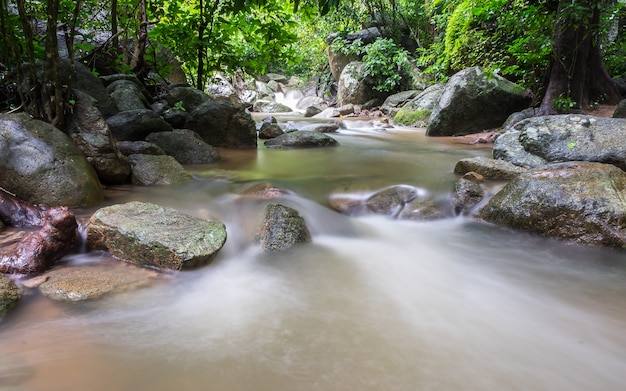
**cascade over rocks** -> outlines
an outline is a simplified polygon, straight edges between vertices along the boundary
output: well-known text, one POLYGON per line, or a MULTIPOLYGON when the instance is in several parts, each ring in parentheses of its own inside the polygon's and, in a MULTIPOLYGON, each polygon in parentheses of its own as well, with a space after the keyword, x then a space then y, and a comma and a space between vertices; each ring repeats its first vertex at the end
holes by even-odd
POLYGON ((19 114, 0 115, 0 187, 9 190, 19 198, 35 204, 78 206, 94 204, 102 201, 104 196, 102 187, 93 168, 67 135, 48 123, 30 118, 27 114, 19 114))
POLYGON ((551 163, 521 174, 512 180, 486 204, 479 213, 479 217, 488 222, 551 237, 574 241, 582 244, 626 248, 626 203, 624 196, 626 189, 626 173, 613 165, 591 162, 573 162, 551 163))
POLYGON ((94 168, 101 182, 109 184, 121 184, 126 182, 130 174, 130 164, 127 158, 121 154, 112 138, 111 132, 100 111, 96 106, 96 102, 94 98, 80 90, 75 90, 76 100, 72 117, 66 131, 83 154, 94 168))
POLYGON ((87 242, 90 249, 107 251, 117 258, 142 266, 155 267, 164 269, 185 270, 197 268, 208 264, 222 247, 226 240, 226 230, 224 224, 218 221, 200 219, 180 212, 174 209, 153 204, 140 202, 131 202, 126 204, 114 205, 100 209, 93 214, 87 226, 87 242))
POLYGON ((463 135, 481 132, 487 129, 500 127, 510 114, 526 109, 531 101, 530 93, 513 83, 496 74, 488 75, 479 67, 474 67, 463 70, 452 76, 446 84, 441 97, 432 111, 426 133, 429 136, 444 136, 463 135))
POLYGON ((518 166, 537 167, 549 162, 568 161, 584 161, 609 163, 626 170, 626 119, 571 115, 565 115, 543 116, 530 118, 517 123, 513 128, 502 135, 495 141, 493 149, 494 158, 508 161, 518 166))
POLYGON ((255 122, 242 105, 238 105, 225 101, 207 101, 198 106, 190 115, 186 122, 185 127, 194 131, 206 142, 213 147, 236 148, 256 148, 257 144, 257 135, 255 122))

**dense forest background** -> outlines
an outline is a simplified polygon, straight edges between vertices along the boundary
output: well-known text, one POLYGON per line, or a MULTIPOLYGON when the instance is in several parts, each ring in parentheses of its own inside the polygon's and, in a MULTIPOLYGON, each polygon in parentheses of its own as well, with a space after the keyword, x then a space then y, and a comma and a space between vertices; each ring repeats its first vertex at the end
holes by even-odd
POLYGON ((620 0, 233 0, 0 0, 0 112, 23 109, 61 127, 72 104, 71 81, 61 75, 59 64, 62 58, 75 59, 85 64, 96 74, 133 73, 147 83, 156 83, 178 71, 181 78, 200 89, 207 85, 216 72, 253 75, 274 72, 300 76, 303 80, 314 75, 329 78, 327 49, 364 53, 364 60, 374 74, 382 75, 380 88, 385 89, 385 81, 392 80, 401 59, 408 58, 431 82, 439 82, 465 67, 480 65, 489 72, 498 73, 534 92, 537 104, 546 115, 564 108, 590 106, 604 102, 613 103, 621 97, 614 80, 626 75, 626 1, 620 0), (373 26, 382 28, 384 36, 369 44, 341 40, 349 33, 373 26), (327 39, 331 33, 339 33, 333 41, 327 39))

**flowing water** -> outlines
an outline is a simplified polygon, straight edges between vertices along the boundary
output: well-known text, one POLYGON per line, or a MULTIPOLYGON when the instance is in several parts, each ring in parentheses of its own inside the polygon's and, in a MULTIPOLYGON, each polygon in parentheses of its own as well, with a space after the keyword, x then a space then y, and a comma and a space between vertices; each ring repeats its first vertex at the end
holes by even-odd
MULTIPOLYGON (((56 303, 29 290, 19 305, 0 325, 0 389, 53 391, 170 390, 453 390, 614 391, 626 389, 626 261, 624 252, 581 247, 490 226, 466 217, 429 222, 399 221, 382 216, 356 217, 341 216, 327 206, 329 194, 370 191, 401 183, 420 187, 434 197, 446 197, 456 177, 452 172, 455 162, 464 157, 490 155, 488 147, 425 138, 422 131, 372 129, 368 123, 355 121, 335 136, 341 144, 340 148, 301 150, 222 151, 225 160, 212 166, 190 167, 198 179, 184 186, 144 188, 123 187, 108 189, 107 204, 139 200, 170 206, 196 216, 218 218, 227 224, 229 239, 213 263, 196 271, 174 273, 166 282, 94 302, 77 304, 56 303), (263 254, 253 240, 266 201, 240 197, 236 190, 249 181, 265 181, 288 192, 279 202, 294 207, 304 216, 313 235, 313 242, 279 253, 263 254)), ((71 262, 98 262, 99 256, 87 254, 71 256, 71 262)), ((81 211, 84 219, 91 211, 81 211)))

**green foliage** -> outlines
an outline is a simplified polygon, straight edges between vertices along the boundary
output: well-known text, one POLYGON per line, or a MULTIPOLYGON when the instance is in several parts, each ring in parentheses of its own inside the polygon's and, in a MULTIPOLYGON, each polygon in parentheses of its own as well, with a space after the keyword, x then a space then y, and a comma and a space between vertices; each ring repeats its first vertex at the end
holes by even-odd
POLYGON ((577 107, 577 102, 573 101, 571 97, 562 94, 553 100, 552 104, 554 109, 560 114, 565 114, 570 113, 573 109, 577 107))
POLYGON ((386 92, 395 90, 401 83, 404 78, 410 78, 410 64, 409 53, 398 45, 393 40, 386 38, 378 38, 373 42, 366 45, 359 39, 349 42, 344 38, 340 36, 335 38, 331 45, 331 49, 344 54, 353 54, 361 56, 364 64, 364 76, 372 78, 375 84, 373 88, 377 91, 386 92))
POLYGON ((502 75, 534 91, 538 91, 542 83, 543 73, 549 61, 554 13, 545 6, 545 1, 513 0, 438 0, 432 2, 428 10, 434 23, 443 34, 438 37, 429 49, 419 51, 418 63, 425 68, 425 72, 432 74, 439 80, 445 80, 447 76, 467 67, 480 66, 489 69, 499 69, 502 75))

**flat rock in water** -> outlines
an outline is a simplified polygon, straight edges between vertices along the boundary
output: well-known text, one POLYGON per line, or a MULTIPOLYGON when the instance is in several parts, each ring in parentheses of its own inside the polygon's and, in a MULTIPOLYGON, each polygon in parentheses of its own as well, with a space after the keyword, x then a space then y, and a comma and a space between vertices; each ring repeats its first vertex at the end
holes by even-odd
POLYGON ((269 148, 304 148, 327 147, 338 146, 339 144, 335 139, 323 133, 312 131, 293 131, 268 140, 264 144, 269 148))
POLYGON ((68 302, 74 302, 97 299, 107 295, 147 287, 157 281, 160 275, 157 271, 117 262, 117 264, 104 264, 61 267, 51 270, 44 275, 46 281, 39 285, 40 292, 47 297, 54 300, 68 302))
POLYGON ((502 160, 493 159, 484 157, 473 157, 462 159, 455 165, 454 172, 458 174, 465 174, 472 171, 481 174, 484 178, 506 180, 511 179, 522 173, 528 171, 525 168, 517 166, 512 163, 502 160))
POLYGON ((201 219, 185 214, 174 209, 148 203, 131 202, 126 204, 114 205, 100 209, 90 218, 87 230, 87 241, 90 249, 105 250, 117 257, 138 265, 177 270, 193 269, 208 264, 226 242, 226 229, 222 222, 201 219))

